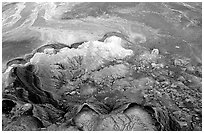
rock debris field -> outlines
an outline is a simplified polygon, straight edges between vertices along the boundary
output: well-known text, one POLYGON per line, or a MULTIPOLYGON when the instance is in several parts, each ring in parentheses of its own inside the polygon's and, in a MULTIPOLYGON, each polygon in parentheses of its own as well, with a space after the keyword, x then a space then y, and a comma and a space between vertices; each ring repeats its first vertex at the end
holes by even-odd
POLYGON ((59 131, 202 131, 202 3, 157 3, 153 2, 149 3, 120 3, 116 2, 82 3, 49 2, 35 3, 30 2, 22 3, 12 3, 2 2, 2 131, 59 131))

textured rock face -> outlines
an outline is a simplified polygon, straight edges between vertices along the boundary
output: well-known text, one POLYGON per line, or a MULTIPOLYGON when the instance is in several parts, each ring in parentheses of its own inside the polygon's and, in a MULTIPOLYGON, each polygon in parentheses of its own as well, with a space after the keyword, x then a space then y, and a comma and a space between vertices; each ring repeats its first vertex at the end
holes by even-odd
MULTIPOLYGON (((176 16, 175 11, 183 9, 182 13, 187 11, 187 8, 193 8, 195 13, 199 14, 199 10, 193 7, 199 8, 199 6, 182 3, 173 4, 169 3, 155 3, 151 4, 139 3, 125 3, 123 6, 118 3, 92 3, 70 4, 70 12, 62 13, 65 9, 61 5, 48 3, 21 3, 13 5, 16 9, 11 22, 4 21, 10 18, 6 15, 3 16, 3 45, 4 51, 11 51, 9 46, 15 43, 20 47, 25 47, 24 51, 15 50, 18 52, 8 56, 3 52, 3 59, 8 61, 5 65, 6 69, 2 75, 2 90, 3 96, 2 103, 3 119, 2 124, 3 130, 20 130, 31 131, 35 130, 48 131, 156 131, 167 131, 202 130, 202 63, 197 45, 200 39, 199 20, 191 21, 185 23, 179 19, 184 17, 180 12, 176 16), (19 33, 20 31, 25 38, 32 38, 32 43, 22 38, 16 43, 14 38, 21 38, 15 33, 19 33), (85 12, 82 7, 90 7, 85 12), (39 36, 33 33, 40 32, 39 36), (126 19, 122 18, 125 14, 126 19), (16 57, 23 55, 23 57, 16 57)), ((190 20, 194 20, 190 16, 187 12, 186 17, 190 20)), ((4 14, 12 13, 5 9, 4 14)))
MULTIPOLYGON (((114 78, 124 77, 128 68, 122 64, 115 65, 105 68, 100 71, 94 73, 91 71, 95 71, 107 63, 116 60, 121 60, 126 57, 133 55, 132 50, 124 49, 121 45, 121 38, 112 36, 103 42, 96 41, 92 42, 87 42, 81 45, 78 49, 74 49, 62 48, 59 52, 55 54, 51 53, 51 54, 46 52, 46 48, 43 53, 35 53, 33 57, 30 59, 32 65, 36 66, 35 73, 39 79, 41 84, 41 88, 49 92, 53 93, 54 99, 65 93, 70 93, 77 90, 68 89, 70 84, 74 83, 73 81, 80 79, 80 77, 86 80, 85 78, 89 78, 93 80, 97 83, 106 78, 110 75, 114 78)), ((79 92, 74 92, 77 93, 79 92)))
MULTIPOLYGON (((191 113, 193 112, 198 120, 201 118, 196 114, 195 109, 199 112, 200 106, 200 95, 201 79, 197 76, 191 74, 177 66, 191 65, 186 60, 175 58, 176 65, 167 63, 168 60, 162 55, 160 55, 158 49, 150 51, 145 51, 140 54, 135 56, 132 51, 121 46, 122 38, 111 36, 106 38, 103 42, 96 41, 83 43, 76 49, 63 48, 59 49, 46 47, 44 50, 35 50, 27 60, 29 61, 24 65, 10 65, 7 71, 4 73, 5 77, 3 97, 14 101, 19 104, 5 109, 7 113, 4 130, 85 130, 89 131, 98 130, 140 131, 147 130, 190 130, 200 127, 198 123, 192 126, 192 117, 191 113), (24 122, 28 119, 33 119, 34 125, 30 126, 24 122), (139 75, 143 73, 142 77, 134 77, 135 71, 139 75), (113 52, 109 49, 113 46, 117 52, 113 52), (191 80, 191 84, 186 85, 186 80, 191 80), (198 97, 195 97, 191 90, 196 92, 198 97), (176 99, 186 99, 181 102, 176 99), (194 90, 190 87, 196 87, 199 89, 194 88, 194 90), (132 65, 133 58, 135 61, 132 65), (124 54, 120 54, 121 50, 124 54), (179 64, 177 60, 181 60, 179 64), (180 69, 180 73, 176 72, 180 69), (179 93, 187 93, 184 95, 179 93), (179 115, 183 115, 182 119, 179 115), (27 104, 22 105, 22 102, 27 104)), ((5 104, 9 102, 8 99, 5 104)))
MULTIPOLYGON (((39 119, 45 127, 53 128, 52 124, 61 121, 69 121, 73 119, 77 127, 82 130, 144 130, 153 130, 153 123, 150 124, 151 128, 137 124, 133 124, 135 120, 131 119, 130 123, 138 126, 125 129, 125 127, 117 128, 114 126, 124 126, 125 123, 111 122, 107 125, 113 125, 114 128, 103 127, 107 119, 108 121, 112 117, 124 117, 129 120, 128 116, 123 115, 122 112, 126 107, 127 104, 131 102, 140 102, 142 98, 142 95, 140 91, 131 91, 136 94, 132 98, 128 96, 130 89, 126 91, 121 90, 112 87, 112 84, 119 79, 123 79, 130 74, 128 62, 126 64, 124 58, 131 58, 133 55, 133 50, 122 48, 122 38, 114 36, 107 37, 103 42, 96 41, 90 42, 86 42, 80 45, 77 49, 62 48, 57 52, 53 52, 57 49, 47 47, 42 51, 37 52, 35 51, 27 64, 23 66, 15 66, 12 71, 4 73, 7 76, 6 81, 13 75, 13 79, 16 84, 12 85, 8 83, 4 85, 9 93, 10 91, 9 86, 12 87, 20 86, 27 94, 21 96, 24 102, 30 102, 34 105, 30 114, 39 119), (134 101, 134 97, 141 94, 141 96, 134 101), (90 108, 84 110, 84 106, 90 108), (109 115, 107 115, 112 112, 118 112, 109 115)), ((15 94, 17 102, 18 102, 19 95, 15 94)), ((9 130, 12 127, 6 127, 5 130, 9 130)), ((9 95, 5 93, 5 97, 9 97, 9 95)), ((34 129, 24 129, 27 130, 36 130, 34 129)), ((28 112, 26 110, 19 112, 28 112)), ((123 39, 123 43, 127 43, 123 39)))

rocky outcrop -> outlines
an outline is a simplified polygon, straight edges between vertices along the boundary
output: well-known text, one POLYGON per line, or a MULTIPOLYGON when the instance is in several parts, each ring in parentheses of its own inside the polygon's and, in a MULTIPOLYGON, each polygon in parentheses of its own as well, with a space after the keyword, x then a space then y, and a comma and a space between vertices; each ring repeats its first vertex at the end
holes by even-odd
POLYGON ((200 66, 194 66, 186 59, 165 56, 161 54, 157 48, 150 51, 146 49, 139 49, 142 50, 135 55, 132 49, 124 47, 130 43, 126 38, 112 35, 101 41, 89 41, 82 43, 76 48, 66 47, 65 45, 57 44, 44 45, 36 50, 25 58, 16 62, 11 60, 8 64, 8 70, 4 73, 3 88, 3 111, 4 115, 3 130, 100 130, 138 131, 155 130, 199 130, 202 128, 201 123, 202 119, 201 90, 202 85, 201 80, 202 75, 200 66))

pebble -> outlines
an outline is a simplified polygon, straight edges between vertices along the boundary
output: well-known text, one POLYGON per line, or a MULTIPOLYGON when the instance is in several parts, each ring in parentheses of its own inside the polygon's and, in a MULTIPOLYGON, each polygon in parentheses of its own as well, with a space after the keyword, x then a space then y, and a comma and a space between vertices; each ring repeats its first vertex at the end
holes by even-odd
POLYGON ((159 50, 157 49, 153 49, 151 52, 151 54, 158 55, 159 54, 159 50))
POLYGON ((27 103, 25 104, 24 104, 22 108, 24 111, 29 111, 27 110, 32 109, 32 105, 33 104, 27 103))

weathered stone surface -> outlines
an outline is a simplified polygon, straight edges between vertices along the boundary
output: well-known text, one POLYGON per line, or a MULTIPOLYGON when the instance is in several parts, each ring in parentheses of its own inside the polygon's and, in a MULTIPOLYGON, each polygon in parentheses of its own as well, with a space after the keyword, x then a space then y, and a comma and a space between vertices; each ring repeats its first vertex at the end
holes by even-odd
POLYGON ((21 116, 18 118, 15 119, 17 120, 14 120, 10 123, 3 129, 6 131, 39 131, 42 127, 43 129, 43 125, 41 121, 35 117, 29 116, 21 116))
POLYGON ((202 26, 201 22, 202 14, 202 10, 201 3, 114 3, 61 3, 3 3, 2 11, 2 65, 3 69, 2 80, 2 85, 3 101, 2 99, 3 119, 2 124, 3 130, 7 130, 78 131, 84 130, 89 131, 101 130, 138 131, 148 130, 177 131, 202 130, 202 49, 202 26))

